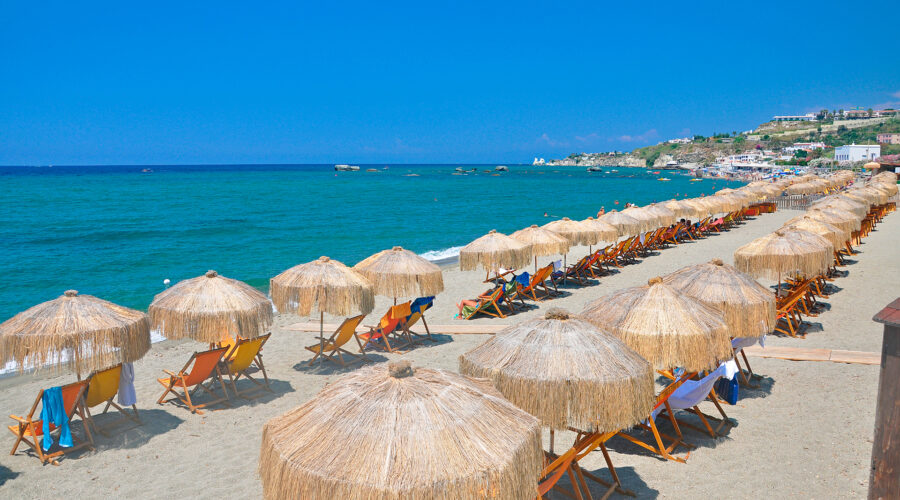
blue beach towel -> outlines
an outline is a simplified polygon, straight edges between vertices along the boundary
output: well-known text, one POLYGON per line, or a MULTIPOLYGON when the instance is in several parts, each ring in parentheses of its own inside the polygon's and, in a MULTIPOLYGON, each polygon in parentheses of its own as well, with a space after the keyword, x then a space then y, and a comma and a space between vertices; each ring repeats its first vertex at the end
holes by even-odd
POLYGON ((60 429, 59 441, 59 445, 63 447, 73 447, 73 442, 62 394, 62 387, 52 387, 44 391, 42 397, 42 405, 41 418, 43 422, 43 431, 42 446, 44 451, 48 451, 53 445, 53 439, 50 433, 50 424, 53 423, 56 427, 60 429))
POLYGON ((515 281, 524 287, 528 287, 530 283, 530 278, 529 273, 525 272, 522 273, 515 277, 515 281))
POLYGON ((416 299, 411 303, 410 307, 411 313, 423 312, 431 307, 435 297, 433 296, 426 297, 421 297, 416 299))

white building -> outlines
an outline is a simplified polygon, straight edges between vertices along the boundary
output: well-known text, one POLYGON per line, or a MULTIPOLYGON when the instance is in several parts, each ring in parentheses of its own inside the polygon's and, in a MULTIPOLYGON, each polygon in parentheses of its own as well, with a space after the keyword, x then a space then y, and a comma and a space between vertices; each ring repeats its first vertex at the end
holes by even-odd
POLYGON ((808 113, 804 115, 778 115, 773 117, 773 121, 779 122, 780 121, 816 121, 817 119, 816 114, 812 113, 808 113))
POLYGON ((880 145, 859 145, 853 144, 835 148, 835 161, 842 162, 848 162, 869 161, 881 156, 881 149, 880 145))
POLYGON ((792 154, 799 150, 811 151, 817 149, 824 149, 826 145, 822 142, 798 142, 790 146, 783 148, 783 152, 792 154))
POLYGON ((678 138, 674 139, 671 139, 666 141, 667 143, 672 144, 688 144, 692 142, 692 138, 678 138))

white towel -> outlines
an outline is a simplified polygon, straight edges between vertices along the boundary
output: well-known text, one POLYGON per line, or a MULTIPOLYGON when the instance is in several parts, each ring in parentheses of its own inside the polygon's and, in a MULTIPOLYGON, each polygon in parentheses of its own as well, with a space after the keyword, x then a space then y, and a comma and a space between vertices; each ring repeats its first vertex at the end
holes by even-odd
POLYGON ((561 270, 562 266, 562 260, 557 260, 552 263, 553 264, 554 272, 557 272, 561 270))
POLYGON ((123 363, 120 375, 118 394, 118 403, 123 406, 130 406, 136 404, 136 393, 134 385, 134 371, 132 363, 123 363))
POLYGON ((765 334, 761 337, 740 337, 732 339, 732 348, 738 350, 755 345, 757 342, 760 346, 765 347, 765 334))
MULTIPOLYGON (((739 369, 733 359, 720 364, 718 368, 700 380, 687 380, 672 393, 668 399, 669 406, 674 410, 692 408, 704 400, 710 393, 715 383, 719 378, 724 377, 731 381, 737 373, 739 369)), ((655 418, 661 410, 665 409, 665 405, 661 405, 652 412, 652 418, 655 418)))

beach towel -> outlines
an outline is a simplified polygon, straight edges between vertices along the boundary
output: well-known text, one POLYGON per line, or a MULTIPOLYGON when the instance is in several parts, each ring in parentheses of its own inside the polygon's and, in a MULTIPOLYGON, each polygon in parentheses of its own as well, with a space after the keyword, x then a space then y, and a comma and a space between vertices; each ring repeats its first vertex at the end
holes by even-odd
POLYGON ((62 387, 53 387, 44 391, 42 397, 42 404, 41 419, 43 422, 43 429, 42 446, 44 451, 48 451, 53 446, 53 439, 51 435, 51 424, 60 429, 59 444, 62 447, 73 447, 73 442, 62 394, 62 387))
MULTIPOLYGON (((720 364, 718 368, 700 380, 687 380, 672 393, 668 399, 669 406, 674 410, 692 408, 704 400, 710 393, 716 381, 721 378, 733 379, 738 372, 737 365, 733 359, 720 364)), ((652 418, 655 418, 661 410, 665 409, 665 405, 661 405, 652 411, 652 418)))
POLYGON ((554 273, 559 272, 562 268, 562 264, 563 266, 562 260, 557 260, 552 263, 554 273))
POLYGON ((740 337, 732 339, 732 349, 739 350, 748 347, 752 346, 758 343, 761 347, 765 347, 765 334, 761 337, 740 337))
POLYGON ((132 363, 122 363, 122 368, 120 374, 118 393, 118 404, 125 406, 131 406, 136 404, 136 392, 134 386, 134 371, 132 363))
POLYGON ((519 275, 515 277, 515 281, 524 287, 528 287, 530 283, 530 278, 529 273, 525 272, 524 272, 519 275))

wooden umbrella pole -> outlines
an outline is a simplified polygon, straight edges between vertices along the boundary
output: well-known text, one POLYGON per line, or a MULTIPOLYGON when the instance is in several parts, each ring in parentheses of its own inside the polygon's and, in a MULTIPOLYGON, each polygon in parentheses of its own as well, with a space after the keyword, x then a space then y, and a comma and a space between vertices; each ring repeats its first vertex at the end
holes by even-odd
POLYGON ((79 357, 78 349, 77 348, 73 350, 76 370, 77 381, 81 382, 80 371, 80 355, 79 357))
POLYGON ((324 360, 324 312, 320 310, 320 341, 319 362, 320 366, 324 360))
POLYGON ((537 257, 535 254, 534 259, 534 264, 535 274, 537 271, 537 257))
POLYGON ((555 431, 551 427, 550 432, 549 450, 552 455, 554 448, 554 443, 555 431))

